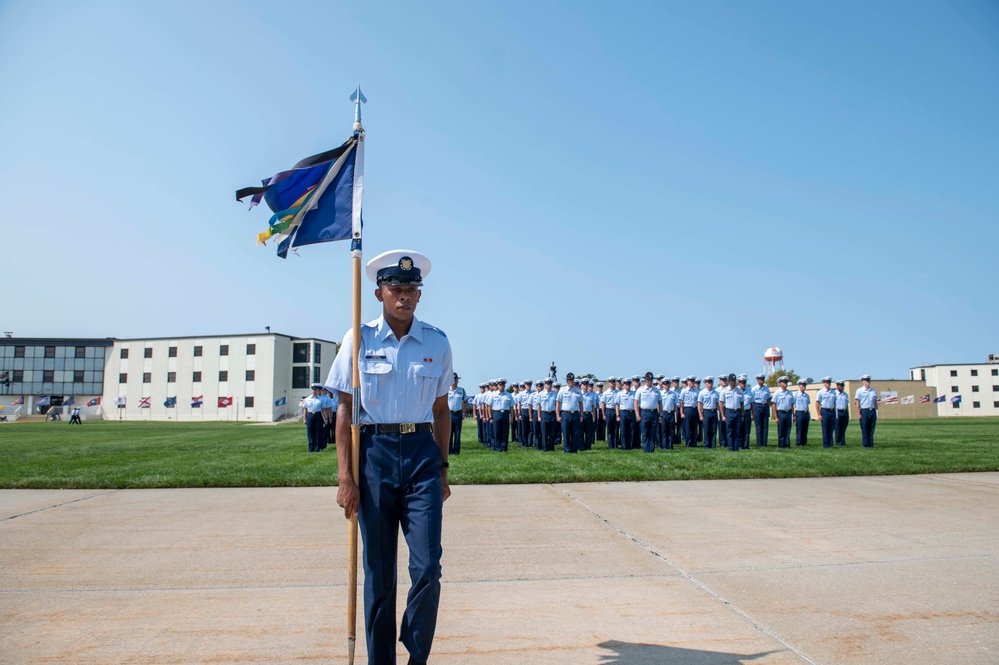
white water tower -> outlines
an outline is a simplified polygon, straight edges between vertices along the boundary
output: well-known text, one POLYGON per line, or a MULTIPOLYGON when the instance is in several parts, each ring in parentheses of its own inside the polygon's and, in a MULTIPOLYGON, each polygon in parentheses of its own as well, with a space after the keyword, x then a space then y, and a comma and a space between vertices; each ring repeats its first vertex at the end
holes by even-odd
POLYGON ((769 347, 764 353, 764 374, 768 377, 778 371, 784 371, 783 358, 783 351, 778 347, 769 347))

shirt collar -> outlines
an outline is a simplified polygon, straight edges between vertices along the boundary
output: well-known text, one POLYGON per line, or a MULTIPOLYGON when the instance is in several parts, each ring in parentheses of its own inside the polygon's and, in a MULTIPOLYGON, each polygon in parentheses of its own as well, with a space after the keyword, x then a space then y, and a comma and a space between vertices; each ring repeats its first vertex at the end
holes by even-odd
MULTIPOLYGON (((376 321, 376 338, 380 341, 385 341, 390 336, 394 337, 394 333, 391 328, 385 321, 383 314, 376 321)), ((414 315, 409 332, 406 336, 411 337, 417 341, 422 343, 423 339, 422 330, 422 324, 414 315)))

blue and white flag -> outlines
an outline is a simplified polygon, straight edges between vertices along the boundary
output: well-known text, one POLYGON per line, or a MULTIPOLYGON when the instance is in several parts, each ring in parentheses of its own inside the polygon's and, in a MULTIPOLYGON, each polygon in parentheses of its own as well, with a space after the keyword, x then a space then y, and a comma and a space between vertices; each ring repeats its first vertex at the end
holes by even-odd
POLYGON ((63 403, 63 406, 67 406, 75 404, 75 397, 71 395, 66 398, 63 403))
POLYGON ((941 395, 932 400, 934 404, 935 403, 941 403, 946 401, 946 395, 941 395))
POLYGON ((275 214, 269 219, 269 229, 257 235, 258 245, 274 238, 278 243, 277 256, 286 258, 289 248, 318 243, 360 238, 363 179, 364 146, 363 133, 352 137, 339 148, 304 159, 296 167, 265 180, 262 187, 245 188, 236 192, 237 200, 252 194, 253 204, 263 199, 275 214))
POLYGON ((955 395, 951 398, 951 403, 954 404, 960 404, 962 401, 962 396, 959 394, 955 395))
POLYGON ((163 404, 167 408, 175 408, 177 401, 176 395, 172 397, 167 397, 163 404))
POLYGON ((50 403, 50 396, 44 396, 39 398, 36 402, 36 406, 48 406, 50 403))
POLYGON ((282 396, 282 397, 275 401, 275 406, 285 406, 287 402, 286 396, 282 396))

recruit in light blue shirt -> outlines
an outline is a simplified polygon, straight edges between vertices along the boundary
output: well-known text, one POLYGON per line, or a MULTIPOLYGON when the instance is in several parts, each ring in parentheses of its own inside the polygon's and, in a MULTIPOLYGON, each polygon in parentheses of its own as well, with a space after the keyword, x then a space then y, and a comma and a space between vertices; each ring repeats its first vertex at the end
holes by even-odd
POLYGON ((803 392, 799 391, 799 392, 794 393, 794 402, 796 411, 807 411, 811 402, 811 400, 807 392, 803 392))
POLYGON ((765 385, 761 386, 758 385, 751 388, 752 402, 759 404, 766 404, 771 398, 771 394, 769 386, 765 385))
MULTIPOLYGON (((410 332, 398 341, 390 328, 380 316, 377 320, 361 325, 361 341, 359 349, 360 391, 360 424, 424 423, 433 421, 432 405, 437 398, 447 395, 453 375, 453 367, 451 347, 445 333, 413 317, 410 332)), ((352 394, 351 376, 353 355, 352 331, 347 331, 325 384, 331 389, 352 394)))
POLYGON ((773 401, 778 411, 790 411, 794 409, 795 401, 794 393, 787 390, 782 390, 778 389, 773 395, 773 401))
POLYGON ((454 411, 460 411, 463 407, 465 399, 465 392, 463 388, 459 387, 455 390, 448 390, 448 400, 449 410, 454 411))
POLYGON ((877 391, 872 388, 866 388, 862 387, 857 389, 855 395, 855 399, 859 401, 860 407, 862 409, 873 409, 877 407, 877 391))

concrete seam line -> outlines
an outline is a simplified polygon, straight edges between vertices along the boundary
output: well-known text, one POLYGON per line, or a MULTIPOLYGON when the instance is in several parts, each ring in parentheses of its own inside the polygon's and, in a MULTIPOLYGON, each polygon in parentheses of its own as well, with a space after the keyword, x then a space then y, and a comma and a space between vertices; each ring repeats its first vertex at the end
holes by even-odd
POLYGON ((628 532, 618 527, 584 502, 560 486, 551 486, 575 502, 620 535, 637 545, 675 570, 682 577, 741 616, 759 631, 767 635, 782 644, 790 651, 812 665, 819 665, 816 661, 805 654, 802 650, 756 620, 747 613, 724 598, 668 557, 628 532))
POLYGON ((50 510, 77 502, 85 501, 90 499, 108 495, 116 492, 120 490, 111 490, 67 501, 19 514, 3 518, 1 521, 7 521, 41 512, 50 510))

